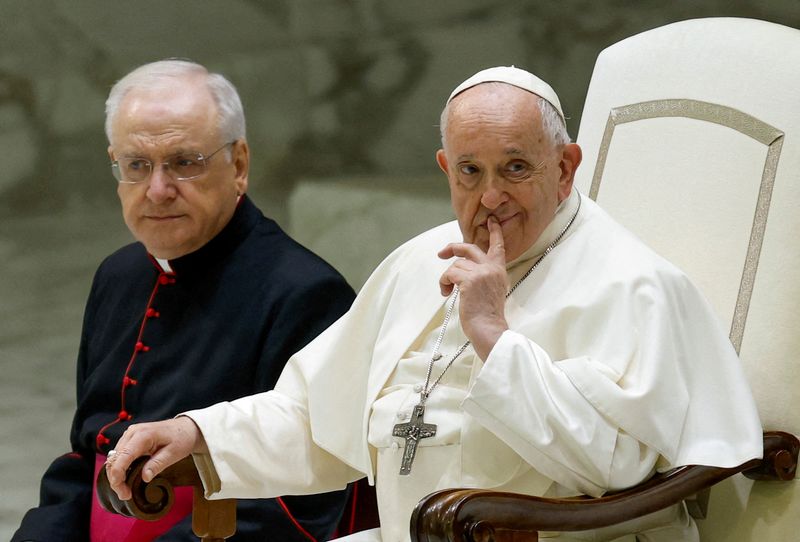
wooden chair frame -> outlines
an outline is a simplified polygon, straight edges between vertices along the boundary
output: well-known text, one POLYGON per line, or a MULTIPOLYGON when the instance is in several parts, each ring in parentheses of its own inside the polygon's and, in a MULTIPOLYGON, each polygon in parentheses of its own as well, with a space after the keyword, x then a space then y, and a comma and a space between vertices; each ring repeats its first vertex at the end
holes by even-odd
POLYGON ((628 521, 662 509, 690 497, 739 472, 755 480, 789 481, 795 478, 800 442, 794 435, 782 432, 765 432, 764 437, 764 457, 733 468, 698 466, 681 467, 668 473, 656 475, 646 482, 627 490, 597 498, 582 497, 565 499, 553 499, 475 489, 452 489, 436 492, 423 499, 414 510, 411 520, 411 542, 525 542, 538 540, 538 531, 577 531, 599 528, 628 521))

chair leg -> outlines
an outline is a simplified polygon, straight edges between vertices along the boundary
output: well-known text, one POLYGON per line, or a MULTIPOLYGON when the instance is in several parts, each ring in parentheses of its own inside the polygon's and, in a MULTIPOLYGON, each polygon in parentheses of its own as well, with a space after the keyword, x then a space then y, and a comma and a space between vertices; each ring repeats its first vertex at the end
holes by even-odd
POLYGON ((236 533, 236 499, 230 499, 211 501, 205 500, 202 489, 195 486, 194 491, 192 518, 192 528, 195 534, 205 542, 222 542, 236 533))

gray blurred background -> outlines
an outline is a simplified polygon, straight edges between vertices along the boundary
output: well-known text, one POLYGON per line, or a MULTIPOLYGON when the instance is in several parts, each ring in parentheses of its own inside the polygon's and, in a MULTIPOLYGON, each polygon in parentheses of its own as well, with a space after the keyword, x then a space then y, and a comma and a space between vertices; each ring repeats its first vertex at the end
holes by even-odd
POLYGON ((497 0, 229 0, 223 1, 151 0, 133 2, 0 0, 0 382, 0 539, 9 539, 25 510, 37 503, 39 478, 54 457, 68 451, 68 431, 74 404, 74 366, 83 307, 94 270, 103 257, 131 239, 120 218, 113 179, 109 171, 103 127, 104 98, 113 82, 139 64, 168 57, 188 57, 226 75, 238 87, 244 103, 253 158, 249 192, 259 206, 295 236, 338 267, 357 289, 376 263, 394 246, 427 228, 451 218, 445 181, 432 160, 438 145, 438 114, 451 88, 474 72, 487 66, 516 64, 542 76, 558 91, 575 137, 594 59, 604 47, 633 34, 677 20, 710 16, 744 16, 800 27, 799 0, 712 0, 698 1, 562 0, 554 2, 497 0))

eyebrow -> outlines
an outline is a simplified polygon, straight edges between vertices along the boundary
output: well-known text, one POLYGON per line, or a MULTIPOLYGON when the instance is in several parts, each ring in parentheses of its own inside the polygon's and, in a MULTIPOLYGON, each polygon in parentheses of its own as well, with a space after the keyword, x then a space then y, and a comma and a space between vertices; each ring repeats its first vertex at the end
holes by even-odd
MULTIPOLYGON (((188 150, 184 147, 178 147, 178 148, 168 153, 163 155, 162 158, 168 158, 183 154, 200 154, 206 157, 205 153, 195 150, 188 150)), ((148 160, 153 161, 150 157, 146 155, 134 152, 119 155, 123 158, 140 158, 148 160)))
MULTIPOLYGON (((524 154, 523 151, 517 148, 512 147, 507 149, 503 152, 507 155, 511 155, 515 156, 524 154)), ((463 154, 458 157, 458 161, 469 160, 474 159, 474 154, 463 154)))

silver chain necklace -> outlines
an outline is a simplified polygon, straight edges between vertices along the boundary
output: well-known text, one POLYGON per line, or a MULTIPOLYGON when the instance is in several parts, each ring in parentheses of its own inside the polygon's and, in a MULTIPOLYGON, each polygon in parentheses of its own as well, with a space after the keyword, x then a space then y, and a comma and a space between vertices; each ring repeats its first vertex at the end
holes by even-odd
MULTIPOLYGON (((432 372, 435 362, 442 358, 439 350, 459 293, 459 289, 457 285, 451 294, 451 299, 448 306, 441 329, 437 337, 428 367, 425 384, 420 393, 420 401, 414 408, 410 422, 396 424, 393 429, 393 436, 405 438, 405 446, 399 475, 409 475, 416 452, 417 445, 420 439, 435 436, 437 426, 434 424, 425 424, 423 418, 427 399, 457 358, 464 352, 471 343, 469 340, 462 344, 452 356, 436 379, 430 384, 432 372)), ((510 289, 505 296, 506 300, 555 247, 573 224, 581 207, 581 196, 578 192, 578 206, 566 225, 556 237, 546 248, 542 254, 510 289)))

